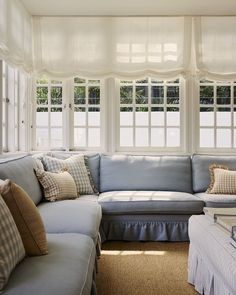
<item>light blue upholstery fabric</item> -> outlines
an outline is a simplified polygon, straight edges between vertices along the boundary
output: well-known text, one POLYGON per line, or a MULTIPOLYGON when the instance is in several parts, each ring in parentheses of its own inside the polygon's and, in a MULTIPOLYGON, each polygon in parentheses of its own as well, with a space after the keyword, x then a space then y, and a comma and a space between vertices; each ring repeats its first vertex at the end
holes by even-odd
POLYGON ((102 193, 99 197, 99 203, 102 207, 103 214, 159 214, 194 214, 203 212, 204 202, 199 199, 191 194, 187 193, 179 192, 157 191, 112 191, 110 192, 102 193))
POLYGON ((111 240, 138 241, 189 241, 188 232, 188 220, 191 215, 103 215, 100 231, 102 237, 102 241, 111 240))
POLYGON ((236 207, 236 195, 232 195, 216 194, 198 193, 196 193, 195 196, 197 196, 197 197, 205 202, 205 206, 208 207, 229 208, 232 207, 236 207))
POLYGON ((230 156, 210 155, 197 155, 197 154, 192 156, 192 163, 193 185, 193 191, 197 193, 198 192, 202 192, 206 191, 210 183, 209 166, 213 164, 217 164, 224 165, 228 166, 230 170, 236 170, 236 156, 230 156))
POLYGON ((41 201, 43 195, 41 189, 40 185, 35 174, 34 170, 36 167, 36 163, 34 159, 30 156, 26 156, 8 159, 9 158, 1 159, 0 164, 0 179, 4 180, 8 178, 23 188, 29 195, 32 199, 36 205, 41 201))
POLYGON ((73 200, 67 200, 55 202, 44 202, 39 204, 38 208, 43 220, 47 233, 77 233, 84 234, 89 236, 93 239, 96 245, 98 235, 100 222, 101 220, 101 209, 100 205, 96 202, 90 201, 85 201, 78 199, 73 200))
POLYGON ((49 254, 42 256, 26 258, 18 265, 11 275, 5 290, 2 294, 7 295, 79 295, 90 295, 92 285, 95 260, 96 253, 93 241, 87 236, 76 234, 53 234, 47 235, 49 250, 49 254))
POLYGON ((172 191, 187 192, 191 193, 192 191, 191 164, 190 157, 184 156, 133 156, 117 155, 111 156, 105 155, 101 155, 100 166, 100 192, 123 190, 157 190, 172 191))

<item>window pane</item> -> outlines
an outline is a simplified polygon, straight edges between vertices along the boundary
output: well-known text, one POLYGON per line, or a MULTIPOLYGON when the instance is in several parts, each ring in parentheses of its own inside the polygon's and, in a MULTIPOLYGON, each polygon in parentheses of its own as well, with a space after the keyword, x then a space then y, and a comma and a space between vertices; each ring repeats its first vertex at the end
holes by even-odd
POLYGON ((177 86, 168 86, 167 89, 167 104, 179 104, 179 87, 177 86))
POLYGON ((167 128, 167 146, 170 147, 179 147, 180 143, 180 132, 179 128, 167 128))
POLYGON ((148 102, 148 87, 146 86, 137 86, 136 89, 135 95, 136 99, 136 103, 139 104, 147 104, 148 102))
POLYGON ((86 95, 86 91, 84 86, 75 86, 74 89, 74 104, 85 104, 86 102, 86 98, 85 100, 86 95))
POLYGON ((214 87, 212 86, 200 86, 200 104, 213 104, 214 102, 214 87))
POLYGON ((151 125, 154 126, 163 126, 164 124, 164 108, 162 108, 152 107, 151 110, 151 125))
POLYGON ((133 145, 133 128, 120 128, 120 146, 125 147, 132 147, 133 145))
POLYGON ((144 79, 136 80, 136 83, 148 83, 148 78, 146 78, 144 79))
POLYGON ((167 108, 167 126, 179 126, 180 124, 180 117, 179 108, 175 108, 171 107, 173 108, 167 108))
POLYGON ((58 148, 62 147, 62 129, 60 128, 51 128, 51 147, 54 148, 58 148))
POLYGON ((154 104, 163 104, 164 102, 164 87, 162 86, 152 86, 151 89, 151 103, 154 104))
POLYGON ((48 108, 37 108, 36 119, 36 126, 48 126, 48 108))
POLYGON ((231 130, 229 129, 222 129, 218 128, 217 131, 217 147, 220 148, 230 148, 231 146, 231 130))
POLYGON ((200 147, 205 148, 210 148, 214 147, 214 129, 208 128, 201 128, 200 131, 200 147))
POLYGON ((75 77, 74 79, 74 83, 84 83, 87 81, 84 79, 82 79, 78 77, 75 77))
POLYGON ((86 129, 84 128, 75 128, 74 131, 74 145, 77 147, 85 147, 86 145, 86 129))
POLYGON ((121 107, 120 110, 120 125, 123 126, 132 126, 133 124, 133 108, 131 107, 121 107))
POLYGON ((164 136, 165 136, 165 132, 164 128, 152 128, 151 131, 151 146, 154 147, 164 147, 165 143, 164 136))
POLYGON ((62 126, 62 108, 57 108, 53 107, 55 108, 51 108, 51 126, 62 126))
POLYGON ((231 109, 229 108, 217 108, 216 116, 217 126, 231 126, 231 109))
POLYGON ((75 107, 74 110, 74 125, 77 126, 85 126, 86 124, 86 115, 85 108, 81 108, 75 107))
POLYGON ((100 108, 88 108, 88 125, 91 126, 100 126, 100 108))
POLYGON ((45 148, 49 147, 49 143, 48 130, 47 128, 37 128, 36 131, 36 147, 39 148, 45 148))
POLYGON ((89 128, 88 131, 88 146, 91 147, 99 147, 100 145, 100 128, 89 128))
POLYGON ((48 104, 48 87, 37 87, 36 95, 37 97, 37 104, 48 104))
POLYGON ((133 87, 131 86, 124 86, 120 87, 120 103, 123 104, 132 104, 133 100, 133 87))
POLYGON ((135 131, 135 146, 138 147, 147 147, 149 143, 148 142, 148 128, 136 128, 135 131))
POLYGON ((59 105, 62 104, 62 87, 51 87, 51 104, 55 105, 59 105))
POLYGON ((231 87, 229 86, 217 86, 217 104, 230 104, 231 100, 231 87))
POLYGON ((210 107, 210 108, 201 107, 200 110, 200 126, 214 126, 214 109, 210 107))
POLYGON ((135 122, 137 126, 147 126, 149 123, 149 119, 148 108, 146 107, 138 107, 137 109, 136 107, 135 118, 135 122))
POLYGON ((100 104, 100 87, 88 87, 89 105, 90 104, 91 104, 95 105, 100 104))

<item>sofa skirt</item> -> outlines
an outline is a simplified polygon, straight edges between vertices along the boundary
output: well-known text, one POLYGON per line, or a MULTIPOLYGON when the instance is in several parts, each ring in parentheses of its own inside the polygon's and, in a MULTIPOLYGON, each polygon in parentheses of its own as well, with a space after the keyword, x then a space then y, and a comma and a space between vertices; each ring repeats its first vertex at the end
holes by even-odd
POLYGON ((227 285, 222 281, 221 277, 217 275, 217 271, 210 270, 210 264, 206 260, 202 258, 201 254, 199 254, 196 248, 190 243, 189 255, 188 266, 188 282, 193 285, 198 293, 206 295, 235 295, 235 292, 231 291, 227 285))
POLYGON ((103 242, 110 240, 137 241, 189 241, 188 230, 188 223, 189 215, 123 215, 103 215, 100 230, 101 237, 103 242))

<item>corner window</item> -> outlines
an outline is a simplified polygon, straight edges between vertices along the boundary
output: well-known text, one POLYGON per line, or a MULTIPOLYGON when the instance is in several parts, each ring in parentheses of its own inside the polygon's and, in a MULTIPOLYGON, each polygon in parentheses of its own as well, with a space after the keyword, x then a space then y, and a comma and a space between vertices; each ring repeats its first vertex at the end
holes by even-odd
POLYGON ((44 149, 62 149, 63 145, 63 86, 62 81, 48 80, 42 79, 36 81, 36 95, 35 99, 36 103, 36 117, 35 136, 36 148, 37 150, 44 149))

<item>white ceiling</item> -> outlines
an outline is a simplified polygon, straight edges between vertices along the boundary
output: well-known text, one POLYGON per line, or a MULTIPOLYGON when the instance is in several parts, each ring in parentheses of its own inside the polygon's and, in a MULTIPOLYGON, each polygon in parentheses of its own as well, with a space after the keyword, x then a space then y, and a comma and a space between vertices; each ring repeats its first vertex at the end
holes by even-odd
POLYGON ((160 15, 236 15, 236 0, 21 0, 28 11, 33 15, 42 15, 47 16, 54 15, 79 15, 77 16, 86 15, 160 15))

